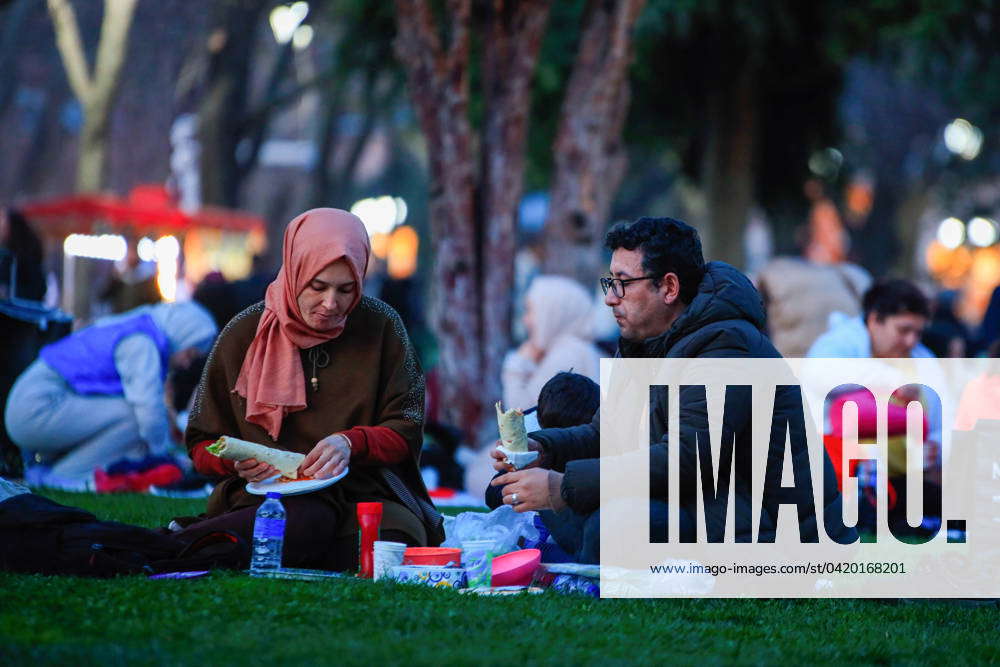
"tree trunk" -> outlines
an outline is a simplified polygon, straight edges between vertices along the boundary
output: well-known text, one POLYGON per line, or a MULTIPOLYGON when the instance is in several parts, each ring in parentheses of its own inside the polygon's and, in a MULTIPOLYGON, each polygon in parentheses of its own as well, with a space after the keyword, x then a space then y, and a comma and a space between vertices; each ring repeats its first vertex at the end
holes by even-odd
POLYGON ((554 148, 554 171, 549 214, 545 226, 545 246, 544 271, 573 277, 590 286, 600 272, 600 252, 603 231, 608 222, 612 201, 625 173, 626 157, 621 137, 630 99, 628 70, 631 60, 631 41, 634 24, 646 0, 588 0, 583 19, 584 23, 578 51, 563 103, 554 148))
MULTIPOLYGON (((84 122, 79 140, 76 188, 78 192, 97 192, 104 187, 109 119, 120 80, 128 44, 128 38, 137 0, 105 0, 101 32, 93 72, 89 67, 80 36, 74 10, 68 0, 48 0, 48 8, 54 24, 58 48, 72 89, 84 111, 84 122)), ((84 320, 89 319, 91 302, 91 267, 88 260, 74 261, 73 290, 66 290, 73 300, 64 304, 76 317, 84 320)))
POLYGON ((432 298, 432 320, 439 344, 443 419, 460 426, 475 443, 490 429, 492 405, 499 397, 500 361, 510 342, 510 303, 515 245, 515 212, 520 196, 531 82, 550 3, 542 0, 511 2, 496 0, 482 6, 484 38, 483 76, 486 98, 483 135, 478 138, 480 171, 477 175, 476 140, 468 117, 471 13, 471 0, 449 0, 446 8, 448 43, 443 45, 429 5, 424 0, 396 0, 398 33, 395 52, 407 72, 410 93, 428 144, 431 183, 430 208, 432 240, 435 252, 432 298))
POLYGON ((522 192, 526 140, 531 100, 531 84, 549 13, 549 3, 544 0, 522 0, 518 2, 494 2, 486 17, 486 46, 483 53, 484 131, 481 146, 481 264, 480 301, 483 311, 481 346, 482 395, 486 398, 485 410, 502 395, 500 377, 503 358, 511 343, 511 303, 509 298, 497 298, 512 293, 517 235, 517 211, 522 192))
POLYGON ((442 418, 471 432, 481 420, 479 344, 480 330, 480 306, 476 275, 473 137, 467 114, 468 101, 469 39, 471 9, 469 0, 449 0, 447 7, 450 41, 447 45, 441 43, 430 10, 422 0, 396 0, 398 32, 395 45, 398 57, 408 74, 410 93, 428 145, 431 187, 429 209, 435 256, 431 297, 432 320, 438 339, 442 418))
POLYGON ((85 107, 84 122, 79 139, 76 190, 80 192, 96 192, 101 190, 103 186, 106 161, 106 153, 109 127, 107 117, 92 108, 85 107))
POLYGON ((19 37, 22 32, 24 23, 32 4, 31 0, 14 0, 0 15, 2 27, 0 31, 0 117, 2 117, 13 98, 16 87, 16 65, 17 55, 20 51, 19 46, 19 37))
POLYGON ((745 64, 730 83, 710 92, 706 113, 707 131, 708 135, 703 168, 703 184, 706 201, 706 219, 700 223, 704 254, 714 260, 721 260, 742 268, 744 261, 743 234, 753 200, 754 178, 755 140, 757 120, 756 76, 753 65, 745 64))
POLYGON ((918 247, 923 212, 927 210, 931 202, 931 190, 922 182, 918 182, 911 185, 898 207, 896 212, 894 229, 898 230, 899 253, 895 259, 893 274, 912 279, 918 275, 918 269, 921 265, 921 259, 918 255, 918 247))
POLYGON ((227 0, 213 6, 216 16, 212 33, 208 40, 209 57, 207 90, 199 110, 199 141, 201 145, 201 159, 202 195, 204 203, 234 207, 237 203, 241 172, 237 157, 237 153, 247 111, 249 73, 261 14, 269 4, 266 0, 227 0))
POLYGON ((137 0, 106 0, 95 64, 91 73, 80 37, 74 10, 68 0, 48 0, 48 7, 53 20, 58 46, 70 84, 84 111, 84 123, 80 139, 76 186, 78 192, 98 191, 103 187, 109 119, 120 80, 128 43, 128 37, 137 0))

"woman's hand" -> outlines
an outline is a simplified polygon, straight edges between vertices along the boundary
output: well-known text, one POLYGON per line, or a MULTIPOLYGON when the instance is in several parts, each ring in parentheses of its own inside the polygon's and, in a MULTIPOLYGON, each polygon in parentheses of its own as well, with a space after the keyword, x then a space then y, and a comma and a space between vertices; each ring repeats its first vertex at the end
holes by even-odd
POLYGON ((278 470, 269 464, 260 462, 253 458, 235 462, 235 470, 239 476, 248 482, 260 482, 280 473, 278 470))
POLYGON ((345 436, 340 434, 333 434, 318 442, 299 466, 300 474, 318 479, 327 479, 340 474, 347 468, 351 454, 351 447, 349 439, 345 436))

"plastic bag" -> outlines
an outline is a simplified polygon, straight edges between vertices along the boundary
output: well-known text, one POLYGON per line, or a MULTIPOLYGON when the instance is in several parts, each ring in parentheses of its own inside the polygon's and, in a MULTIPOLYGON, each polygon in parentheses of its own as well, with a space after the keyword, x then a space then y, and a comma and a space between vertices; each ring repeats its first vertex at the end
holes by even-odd
POLYGON ((31 492, 28 488, 18 483, 9 481, 2 477, 0 477, 0 502, 12 497, 31 492))
POLYGON ((489 513, 475 512, 465 512, 453 517, 446 517, 445 524, 446 539, 441 546, 461 548, 463 541, 480 540, 494 540, 493 553, 497 555, 523 548, 527 548, 537 545, 540 535, 534 524, 535 512, 516 513, 510 505, 503 505, 489 513))

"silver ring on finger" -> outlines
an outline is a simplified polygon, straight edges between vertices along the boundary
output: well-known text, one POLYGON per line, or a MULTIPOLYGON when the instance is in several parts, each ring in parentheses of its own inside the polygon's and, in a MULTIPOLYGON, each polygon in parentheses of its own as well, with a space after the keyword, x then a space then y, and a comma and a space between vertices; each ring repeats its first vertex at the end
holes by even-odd
POLYGON ((518 503, 518 495, 517 493, 513 493, 511 497, 512 506, 513 505, 517 505, 518 503))

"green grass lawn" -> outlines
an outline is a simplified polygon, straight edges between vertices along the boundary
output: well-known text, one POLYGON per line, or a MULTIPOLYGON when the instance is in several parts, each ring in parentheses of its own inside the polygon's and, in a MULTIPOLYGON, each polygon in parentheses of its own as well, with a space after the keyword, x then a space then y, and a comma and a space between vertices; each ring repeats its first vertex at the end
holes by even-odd
MULTIPOLYGON (((861 600, 602 600, 554 594, 500 598, 478 598, 445 591, 357 581, 297 582, 252 579, 238 573, 219 573, 197 580, 151 581, 139 576, 105 580, 0 574, 0 665, 80 664, 131 665, 463 664, 518 665, 522 664, 777 663, 881 663, 996 662, 1000 612, 996 607, 967 608, 930 602, 898 604, 861 600)), ((94 511, 99 517, 150 526, 160 525, 172 516, 198 513, 204 502, 129 495, 104 496, 46 492, 54 500, 94 511)))

